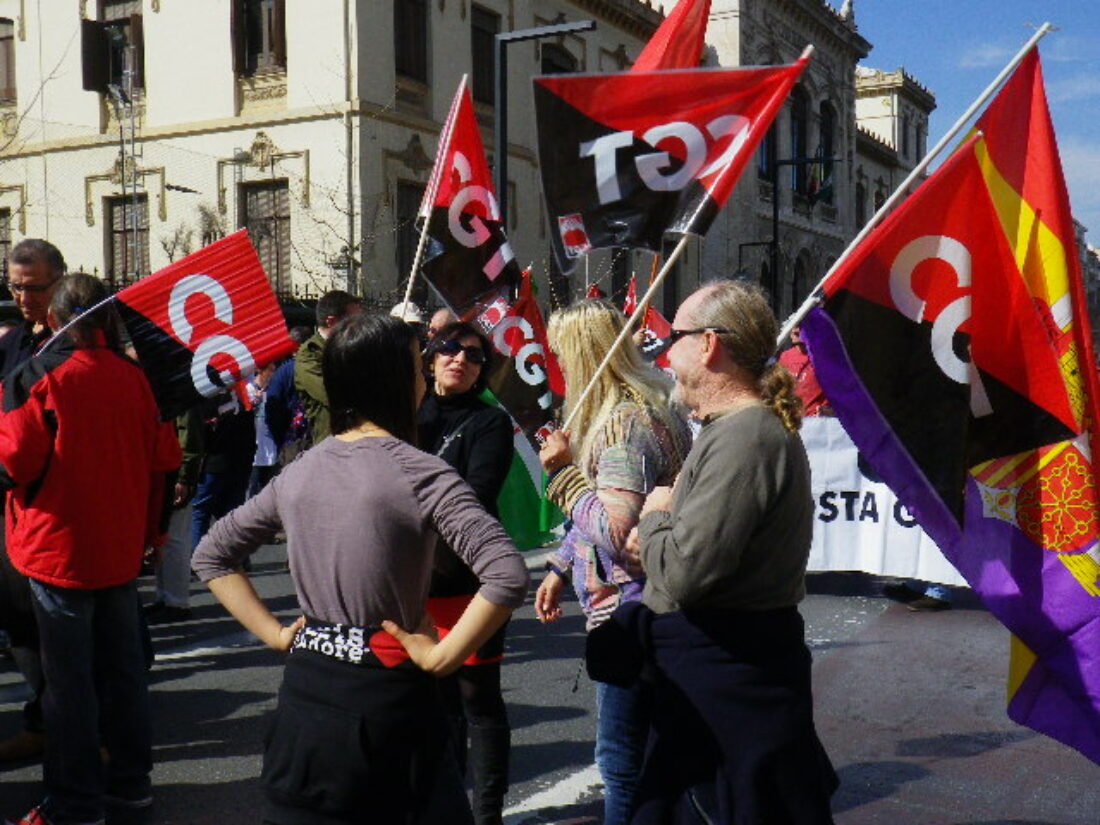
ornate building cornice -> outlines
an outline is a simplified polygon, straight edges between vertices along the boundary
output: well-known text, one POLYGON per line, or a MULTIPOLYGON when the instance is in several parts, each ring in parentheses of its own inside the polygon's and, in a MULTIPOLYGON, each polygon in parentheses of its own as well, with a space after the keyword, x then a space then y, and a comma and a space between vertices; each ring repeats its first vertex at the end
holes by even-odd
POLYGON ((574 5, 619 27, 639 39, 648 40, 663 20, 665 16, 649 2, 640 0, 574 0, 574 5))

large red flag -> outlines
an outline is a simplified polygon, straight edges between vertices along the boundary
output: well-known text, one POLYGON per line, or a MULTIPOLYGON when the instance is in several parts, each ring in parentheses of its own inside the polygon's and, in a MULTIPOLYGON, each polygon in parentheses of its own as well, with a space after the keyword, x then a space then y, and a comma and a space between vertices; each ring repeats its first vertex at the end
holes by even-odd
POLYGON ((632 71, 640 72, 684 68, 694 68, 699 65, 705 42, 705 36, 711 0, 680 0, 675 8, 654 34, 633 66, 632 71))
POLYGON ((594 248, 637 247, 659 250, 665 232, 703 234, 728 199, 746 165, 808 63, 808 56, 791 65, 753 69, 692 70, 613 74, 551 76, 534 78, 540 169, 554 248, 561 270, 570 272, 581 255, 594 248))
MULTIPOLYGON (((1096 569, 1098 501, 1087 430, 1081 430, 1081 375, 1066 376, 1067 348, 1059 327, 1069 306, 1053 310, 1021 270, 1020 243, 1007 241, 999 196, 989 184, 988 161, 993 148, 975 137, 873 232, 824 286, 825 304, 809 313, 801 328, 822 388, 856 446, 998 619, 1027 647, 1026 667, 1011 679, 1009 712, 1013 719, 1073 746, 1100 762, 1100 602, 1095 573, 1085 582, 1080 571, 1096 569)), ((1007 144, 1015 154, 1029 151, 1026 133, 1007 144)))
POLYGON ((424 274, 458 316, 465 316, 491 302, 499 295, 510 297, 520 278, 520 271, 506 236, 469 89, 463 81, 457 92, 450 119, 444 130, 448 138, 443 145, 420 211, 420 216, 428 221, 429 244, 423 266, 424 274))
POLYGON ((215 396, 255 371, 292 353, 295 349, 265 271, 244 229, 187 257, 121 291, 116 295, 118 308, 165 419, 175 417, 205 397, 215 396))
MULTIPOLYGON (((1045 622, 1049 632, 1040 637, 1014 632, 1009 685, 1009 715, 1017 721, 1070 744, 1100 763, 1100 512, 1096 462, 1100 447, 1100 391, 1083 280, 1069 200, 1045 93, 1040 55, 1035 49, 1024 60, 977 124, 985 139, 981 156, 983 172, 1003 229, 1031 299, 1044 320, 1058 359, 1058 379, 1073 404, 1075 438, 1047 452, 1041 460, 1026 455, 1027 472, 1018 472, 997 486, 1004 496, 1013 497, 1039 548, 1026 560, 1033 572, 1024 589, 1032 598, 1021 608, 1031 612, 1031 622, 1045 622)), ((984 468, 983 477, 1002 471, 1002 462, 984 468)))

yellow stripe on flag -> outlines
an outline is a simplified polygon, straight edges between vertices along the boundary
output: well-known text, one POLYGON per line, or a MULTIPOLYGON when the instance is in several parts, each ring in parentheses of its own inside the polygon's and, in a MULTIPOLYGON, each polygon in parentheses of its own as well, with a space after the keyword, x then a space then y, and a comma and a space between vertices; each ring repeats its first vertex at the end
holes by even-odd
POLYGON ((1010 655, 1007 694, 1008 704, 1011 702, 1037 660, 1037 656, 1019 639, 1013 635, 1010 639, 1010 655))
POLYGON ((1030 293, 1052 307, 1069 293, 1068 269, 1065 246, 1054 232, 1040 219, 1035 211, 1003 177, 993 162, 984 141, 980 141, 976 148, 981 168, 1007 237, 1030 293))

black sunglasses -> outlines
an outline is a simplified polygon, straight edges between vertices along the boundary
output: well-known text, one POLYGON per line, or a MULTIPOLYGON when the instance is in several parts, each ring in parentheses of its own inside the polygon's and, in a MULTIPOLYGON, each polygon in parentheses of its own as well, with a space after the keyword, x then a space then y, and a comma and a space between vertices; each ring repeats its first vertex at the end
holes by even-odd
POLYGON ((677 341, 686 336, 708 332, 719 334, 730 333, 728 329, 717 327, 703 327, 694 329, 672 329, 670 335, 664 338, 656 339, 643 345, 641 354, 650 360, 654 360, 667 352, 677 341))
POLYGON ((442 354, 453 358, 464 352, 468 361, 473 364, 480 366, 486 363, 486 356, 481 346, 474 345, 468 346, 464 346, 456 339, 452 339, 442 343, 436 350, 437 354, 442 354))

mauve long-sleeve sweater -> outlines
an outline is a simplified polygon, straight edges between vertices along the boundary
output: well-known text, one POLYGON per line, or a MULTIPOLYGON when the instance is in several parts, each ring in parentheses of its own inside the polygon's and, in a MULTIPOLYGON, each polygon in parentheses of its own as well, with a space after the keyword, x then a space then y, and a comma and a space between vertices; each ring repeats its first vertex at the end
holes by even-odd
POLYGON ((263 491, 216 523, 196 549, 192 566, 203 582, 236 571, 246 556, 270 541, 281 528, 286 531, 290 569, 303 613, 324 622, 371 626, 389 618, 409 630, 419 625, 425 607, 437 534, 468 564, 481 583, 480 594, 493 604, 514 609, 522 604, 529 582, 525 564, 499 522, 485 511, 470 488, 447 463, 394 437, 364 438, 348 443, 331 436, 292 462, 263 491))

